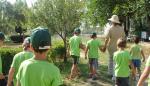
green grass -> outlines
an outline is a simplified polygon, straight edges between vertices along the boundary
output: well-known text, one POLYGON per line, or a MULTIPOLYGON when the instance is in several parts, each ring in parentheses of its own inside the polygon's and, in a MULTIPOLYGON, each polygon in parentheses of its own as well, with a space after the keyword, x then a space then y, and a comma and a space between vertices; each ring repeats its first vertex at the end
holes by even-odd
MULTIPOLYGON (((66 86, 77 86, 81 85, 83 86, 86 82, 86 84, 89 83, 88 78, 87 79, 89 70, 88 67, 88 60, 86 60, 82 57, 81 56, 80 61, 79 67, 82 74, 80 77, 75 78, 75 79, 70 81, 70 80, 67 79, 68 75, 69 76, 72 64, 71 58, 68 58, 68 62, 66 63, 61 62, 55 63, 60 66, 58 67, 60 68, 63 79, 66 86)), ((99 84, 97 82, 101 82, 108 85, 109 86, 111 86, 112 82, 111 78, 109 76, 108 78, 107 71, 107 64, 108 60, 107 55, 106 53, 100 53, 99 63, 98 74, 98 80, 96 80, 96 82, 91 82, 91 83, 96 85, 99 86, 99 84)), ((90 85, 93 86, 95 85, 90 85)))

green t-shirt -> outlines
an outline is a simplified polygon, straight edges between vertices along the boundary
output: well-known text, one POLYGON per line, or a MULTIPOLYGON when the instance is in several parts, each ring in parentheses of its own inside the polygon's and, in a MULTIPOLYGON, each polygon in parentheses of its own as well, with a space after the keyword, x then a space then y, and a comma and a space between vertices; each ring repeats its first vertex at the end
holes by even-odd
POLYGON ((130 52, 131 54, 132 59, 141 59, 141 46, 137 44, 134 44, 131 48, 130 52))
POLYGON ((16 80, 17 82, 16 77, 16 75, 18 71, 20 64, 25 60, 29 59, 33 57, 33 53, 28 51, 23 51, 19 53, 14 56, 13 61, 11 65, 11 67, 15 69, 14 76, 13 75, 14 81, 13 79, 14 83, 14 86, 16 86, 16 80))
POLYGON ((100 46, 101 46, 101 42, 95 39, 92 39, 88 41, 87 44, 88 49, 89 47, 88 53, 88 57, 91 58, 98 58, 99 56, 99 55, 98 51, 100 46))
POLYGON ((116 51, 114 54, 113 59, 115 63, 115 76, 118 77, 129 77, 130 70, 129 67, 129 62, 131 59, 130 53, 127 51, 124 50, 120 51, 116 51))
POLYGON ((0 74, 2 74, 2 63, 1 54, 0 57, 0 74))
POLYGON ((70 51, 70 53, 71 55, 80 56, 80 48, 81 38, 78 36, 75 35, 69 39, 70 51))
POLYGON ((17 75, 17 79, 21 84, 21 86, 58 86, 62 84, 63 83, 62 80, 59 69, 53 64, 48 62, 49 61, 41 60, 35 60, 35 58, 30 58, 32 59, 29 59, 25 61, 22 63, 21 64, 18 71, 17 75))
MULTIPOLYGON (((150 67, 150 55, 149 58, 148 58, 146 63, 146 67, 150 67)), ((150 78, 149 76, 148 82, 148 86, 150 86, 150 78)))

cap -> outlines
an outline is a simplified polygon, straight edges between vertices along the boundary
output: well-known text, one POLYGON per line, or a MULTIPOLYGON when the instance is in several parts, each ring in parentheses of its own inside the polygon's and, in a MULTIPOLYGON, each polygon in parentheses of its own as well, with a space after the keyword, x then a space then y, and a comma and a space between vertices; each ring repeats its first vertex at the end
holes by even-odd
POLYGON ((51 44, 51 36, 48 30, 48 29, 43 28, 41 27, 37 27, 39 28, 35 28, 33 31, 31 35, 31 43, 33 48, 36 49, 41 50, 45 49, 49 49, 51 44))
POLYGON ((75 28, 77 29, 74 29, 74 33, 81 33, 81 30, 79 28, 75 28))
POLYGON ((91 38, 96 37, 97 37, 97 36, 96 32, 93 32, 91 36, 91 38))

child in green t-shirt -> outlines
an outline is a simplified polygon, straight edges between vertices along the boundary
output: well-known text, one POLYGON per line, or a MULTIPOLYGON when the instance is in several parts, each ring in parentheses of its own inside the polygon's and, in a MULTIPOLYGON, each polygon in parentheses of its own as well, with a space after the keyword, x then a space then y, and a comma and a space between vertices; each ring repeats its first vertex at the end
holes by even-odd
MULTIPOLYGON (((142 59, 143 63, 145 60, 145 56, 143 51, 140 45, 139 44, 140 38, 137 36, 135 36, 134 39, 134 45, 131 46, 130 52, 132 60, 133 66, 134 64, 134 68, 135 74, 137 70, 140 78, 141 72, 140 68, 141 66, 141 58, 144 58, 142 59)), ((135 75, 134 78, 136 78, 135 75)))
MULTIPOLYGON (((148 77, 150 73, 150 55, 148 59, 147 58, 146 67, 145 66, 144 70, 137 84, 137 86, 143 86, 143 84, 148 77)), ((148 83, 148 86, 150 86, 150 82, 149 82, 148 83)), ((148 80, 148 81, 150 80, 150 79, 148 80)))
POLYGON ((20 64, 24 61, 33 57, 33 54, 31 49, 30 42, 31 42, 30 37, 26 37, 28 38, 25 38, 23 44, 22 43, 23 49, 23 51, 16 54, 13 59, 9 72, 7 84, 7 86, 12 86, 12 82, 13 82, 13 86, 16 86, 16 81, 17 83, 16 76, 16 75, 18 71, 20 64))
POLYGON ((98 67, 98 61, 99 55, 98 50, 100 49, 102 52, 102 46, 100 41, 95 38, 97 38, 97 34, 94 32, 93 34, 92 32, 91 38, 87 43, 86 49, 85 52, 85 59, 87 59, 87 55, 88 53, 89 63, 89 67, 90 71, 89 78, 92 78, 94 81, 97 77, 97 75, 96 75, 98 67))
POLYGON ((126 41, 125 40, 120 38, 117 42, 118 49, 114 54, 113 59, 115 63, 115 67, 114 72, 115 70, 115 75, 116 79, 114 80, 116 80, 115 84, 118 86, 129 86, 129 79, 130 71, 129 64, 133 70, 134 67, 131 61, 131 57, 129 52, 125 50, 126 45, 126 41))
POLYGON ((78 28, 77 27, 74 31, 74 35, 69 39, 69 46, 70 54, 73 59, 73 64, 72 65, 71 72, 68 78, 71 80, 72 79, 79 75, 80 75, 80 71, 78 67, 79 60, 80 56, 80 48, 83 49, 84 49, 84 45, 82 44, 81 37, 79 36, 81 32, 82 31, 78 28))
MULTIPOLYGON (((4 84, 3 81, 3 80, 5 77, 2 72, 2 63, 1 54, 0 57, 0 86, 4 84)), ((1 32, 0 33, 0 48, 2 46, 5 38, 4 34, 1 32)))

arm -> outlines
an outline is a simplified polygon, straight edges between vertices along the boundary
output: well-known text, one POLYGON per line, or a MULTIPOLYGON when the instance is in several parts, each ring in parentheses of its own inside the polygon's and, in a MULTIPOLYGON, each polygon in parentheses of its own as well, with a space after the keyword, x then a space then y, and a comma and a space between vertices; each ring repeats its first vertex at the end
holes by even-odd
POLYGON ((87 59, 87 54, 89 47, 87 46, 85 50, 85 59, 87 59))
POLYGON ((17 86, 21 86, 20 81, 17 81, 17 86))
POLYGON ((87 49, 86 48, 84 44, 80 43, 80 48, 83 50, 87 49))
POLYGON ((104 53, 106 50, 106 48, 109 41, 109 38, 107 38, 106 37, 105 42, 103 49, 104 53))
POLYGON ((141 54, 143 58, 143 61, 142 59, 143 63, 145 60, 145 56, 143 50, 141 50, 141 54))
POLYGON ((148 67, 146 67, 143 72, 138 82, 137 86, 143 86, 143 82, 145 81, 148 76, 150 72, 150 66, 148 67))
POLYGON ((12 83, 15 70, 15 69, 11 67, 9 71, 8 79, 7 86, 11 86, 12 83))

